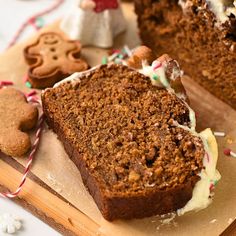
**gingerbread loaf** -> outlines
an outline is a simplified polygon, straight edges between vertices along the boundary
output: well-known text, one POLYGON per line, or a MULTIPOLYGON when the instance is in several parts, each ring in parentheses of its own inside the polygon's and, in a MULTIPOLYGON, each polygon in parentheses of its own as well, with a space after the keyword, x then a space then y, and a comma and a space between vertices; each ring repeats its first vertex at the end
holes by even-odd
MULTIPOLYGON (((174 75, 166 77, 173 67, 173 61, 166 56, 151 65, 147 65, 140 72, 128 66, 111 64, 99 66, 88 71, 75 74, 51 88, 46 89, 42 94, 43 109, 49 126, 58 136, 68 155, 80 171, 84 183, 92 196, 105 219, 110 220, 121 219, 142 218, 157 214, 163 214, 179 210, 180 215, 189 210, 184 207, 194 199, 193 190, 201 180, 202 173, 208 170, 204 161, 206 157, 214 158, 205 139, 195 132, 195 122, 194 113, 187 104, 183 95, 176 95, 172 88, 161 86, 161 84, 167 84, 170 78, 179 77, 176 64, 174 75), (156 74, 148 76, 152 66, 156 68, 156 74), (161 77, 165 76, 166 81, 161 77)), ((206 174, 209 178, 209 187, 207 184, 207 192, 215 176, 210 177, 206 174)), ((215 168, 216 160, 211 162, 215 168)), ((209 201, 208 195, 206 201, 209 201)))
POLYGON ((160 55, 167 52, 172 57, 177 59, 185 73, 204 87, 213 94, 236 109, 236 18, 236 3, 232 0, 225 1, 219 0, 163 0, 159 1, 143 0, 135 0, 135 10, 138 16, 138 23, 140 31, 140 35, 143 42, 154 50, 160 55))

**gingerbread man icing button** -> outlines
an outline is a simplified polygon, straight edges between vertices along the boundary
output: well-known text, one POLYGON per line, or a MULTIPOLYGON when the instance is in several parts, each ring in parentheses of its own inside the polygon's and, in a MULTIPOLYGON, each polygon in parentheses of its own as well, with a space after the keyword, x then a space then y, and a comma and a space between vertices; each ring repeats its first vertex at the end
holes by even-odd
POLYGON ((26 99, 23 93, 13 88, 4 88, 0 90, 0 151, 10 156, 16 156, 18 157, 23 155, 30 149, 31 145, 30 139, 29 135, 24 132, 33 128, 37 123, 38 116, 38 112, 37 108, 32 105, 27 103, 26 99))
POLYGON ((75 72, 83 71, 88 69, 88 64, 84 60, 80 59, 80 55, 81 47, 79 41, 73 40, 68 40, 64 39, 62 35, 52 32, 41 34, 36 42, 28 46, 24 50, 24 55, 27 62, 29 66, 28 75, 29 81, 34 88, 44 88, 53 86, 57 82, 67 77, 75 72))

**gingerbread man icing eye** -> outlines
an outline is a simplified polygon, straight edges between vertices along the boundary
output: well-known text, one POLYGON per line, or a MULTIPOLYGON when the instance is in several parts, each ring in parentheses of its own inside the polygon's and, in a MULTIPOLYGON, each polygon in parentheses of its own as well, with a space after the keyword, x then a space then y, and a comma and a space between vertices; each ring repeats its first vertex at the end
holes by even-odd
POLYGON ((56 44, 61 40, 59 36, 55 34, 47 34, 45 35, 40 39, 43 40, 44 44, 50 44, 48 45, 56 44))

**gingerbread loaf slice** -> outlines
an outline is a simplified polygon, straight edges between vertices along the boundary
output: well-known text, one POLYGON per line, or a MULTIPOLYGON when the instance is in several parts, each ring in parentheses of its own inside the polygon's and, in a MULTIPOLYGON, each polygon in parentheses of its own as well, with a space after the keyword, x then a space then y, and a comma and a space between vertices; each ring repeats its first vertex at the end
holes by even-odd
POLYGON ((163 53, 167 53, 172 57, 177 59, 181 67, 192 79, 196 81, 213 94, 236 109, 236 15, 236 2, 232 0, 223 1, 221 0, 163 0, 159 1, 143 0, 135 0, 135 10, 138 16, 138 22, 140 31, 140 35, 143 42, 154 50, 160 55, 163 53))
MULTIPOLYGON (((58 136, 68 155, 80 171, 84 183, 92 196, 105 219, 110 221, 118 219, 142 218, 157 214, 163 214, 181 209, 185 212, 185 206, 194 199, 193 191, 201 180, 202 172, 206 174, 208 192, 211 181, 215 180, 215 160, 206 140, 195 131, 195 125, 194 114, 185 101, 176 96, 173 89, 161 86, 156 80, 165 81, 157 77, 164 76, 167 66, 164 62, 156 71, 156 76, 150 77, 144 75, 148 70, 150 73, 150 64, 143 68, 143 74, 127 66, 113 64, 100 66, 89 71, 75 74, 52 88, 46 89, 42 95, 43 109, 49 126, 58 136), (212 159, 214 176, 209 177, 206 172, 205 163, 206 154, 212 159)), ((165 79, 170 80, 165 74, 165 79)), ((209 201, 208 197, 204 200, 209 201)))

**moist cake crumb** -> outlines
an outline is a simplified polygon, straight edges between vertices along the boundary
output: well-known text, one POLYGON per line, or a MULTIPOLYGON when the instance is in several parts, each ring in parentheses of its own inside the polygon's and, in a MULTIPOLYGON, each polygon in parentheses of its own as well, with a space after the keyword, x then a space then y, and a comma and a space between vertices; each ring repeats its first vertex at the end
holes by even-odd
POLYGON ((66 82, 44 92, 42 96, 43 107, 49 125, 58 135, 70 157, 81 171, 83 180, 97 204, 106 219, 111 220, 118 218, 138 218, 155 214, 163 214, 177 209, 185 205, 191 197, 193 185, 201 178, 197 175, 203 167, 204 146, 201 139, 190 132, 175 125, 176 121, 181 125, 190 127, 189 110, 183 101, 166 90, 152 85, 149 78, 126 66, 112 64, 114 65, 104 65, 81 76, 79 81, 66 82), (161 204, 155 207, 150 205, 155 198, 161 204), (135 209, 140 203, 146 210, 135 209), (110 209, 122 207, 125 209, 110 209), (159 193, 159 198, 155 196, 159 193))

